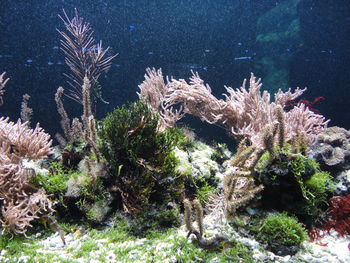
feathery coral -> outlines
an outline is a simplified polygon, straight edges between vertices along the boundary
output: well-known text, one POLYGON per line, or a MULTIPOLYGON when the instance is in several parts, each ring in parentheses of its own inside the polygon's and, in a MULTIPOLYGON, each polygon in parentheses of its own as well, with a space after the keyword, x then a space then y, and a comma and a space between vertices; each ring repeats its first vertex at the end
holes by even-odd
POLYGON ((220 126, 237 137, 247 137, 255 146, 262 146, 266 127, 272 127, 276 121, 283 119, 285 124, 283 128, 284 133, 282 136, 286 142, 291 142, 301 138, 302 136, 307 144, 311 144, 314 140, 316 135, 326 127, 328 122, 323 116, 315 113, 310 110, 302 104, 298 104, 288 111, 284 108, 287 102, 293 100, 302 95, 306 89, 300 89, 298 88, 294 91, 289 90, 285 92, 279 90, 275 95, 275 99, 272 103, 270 94, 266 91, 261 91, 262 81, 256 78, 252 72, 249 82, 249 87, 247 88, 247 79, 244 80, 242 86, 238 89, 233 89, 230 87, 225 87, 228 94, 224 94, 225 99, 218 99, 212 95, 210 86, 204 83, 197 73, 192 72, 192 76, 189 83, 182 79, 178 80, 167 78, 167 83, 165 84, 161 71, 157 71, 148 69, 147 72, 151 72, 140 86, 141 92, 139 96, 144 99, 152 108, 162 114, 159 105, 165 105, 166 108, 170 108, 176 105, 180 105, 182 112, 181 116, 186 113, 199 117, 203 121, 220 126))

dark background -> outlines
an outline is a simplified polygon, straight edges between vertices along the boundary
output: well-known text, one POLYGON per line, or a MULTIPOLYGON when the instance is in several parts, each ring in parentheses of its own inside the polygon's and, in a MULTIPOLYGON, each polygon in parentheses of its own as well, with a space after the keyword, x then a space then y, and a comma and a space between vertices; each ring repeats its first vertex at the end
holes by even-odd
MULTIPOLYGON (((18 1, 0 0, 0 73, 5 70, 11 79, 7 87, 1 112, 1 116, 9 116, 14 120, 18 119, 23 94, 28 93, 31 97, 30 105, 34 110, 33 123, 39 122, 52 135, 60 130, 54 95, 59 86, 68 87, 63 73, 68 71, 63 55, 59 48, 60 37, 56 29, 64 30, 62 21, 58 17, 63 7, 71 18, 74 13, 74 7, 93 26, 96 41, 102 39, 104 46, 111 46, 111 54, 119 53, 107 75, 101 77, 100 82, 103 87, 103 96, 110 104, 97 104, 97 117, 101 118, 115 107, 137 99, 138 84, 142 82, 146 67, 162 67, 164 73, 180 78, 188 78, 191 69, 199 72, 201 77, 210 85, 215 95, 220 97, 224 90, 224 85, 237 88, 252 71, 264 81, 264 69, 259 61, 263 55, 276 58, 288 56, 287 64, 283 66, 289 74, 287 80, 290 87, 308 87, 308 91, 303 98, 311 100, 320 95, 326 99, 315 106, 331 121, 330 125, 337 125, 350 129, 350 115, 348 111, 350 96, 349 88, 350 78, 349 70, 350 58, 350 2, 346 0, 329 1, 325 0, 250 0, 148 0, 86 0, 82 1, 44 0, 18 1), (257 36, 262 33, 258 26, 259 18, 278 6, 289 1, 298 2, 295 15, 301 25, 297 36, 300 43, 297 48, 279 49, 273 47, 267 50, 263 43, 257 43, 257 36)), ((190 118, 186 119, 203 136, 210 138, 227 138, 222 130, 190 118)), ((65 105, 71 117, 82 115, 80 105, 66 98, 65 105)), ((263 31, 270 32, 279 31, 283 20, 283 14, 280 21, 271 21, 263 31)), ((274 91, 276 87, 263 86, 274 91)))

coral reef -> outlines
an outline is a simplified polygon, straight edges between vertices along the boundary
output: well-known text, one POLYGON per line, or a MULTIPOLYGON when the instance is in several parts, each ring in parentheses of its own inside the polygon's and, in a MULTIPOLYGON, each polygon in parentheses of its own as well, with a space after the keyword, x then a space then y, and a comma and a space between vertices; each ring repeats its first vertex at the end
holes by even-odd
MULTIPOLYGON (((60 117, 63 134, 56 136, 61 145, 56 148, 57 156, 47 159, 52 152, 50 136, 38 125, 31 130, 29 122, 32 111, 28 105, 29 96, 24 94, 21 117, 24 121, 10 122, 8 118, 0 118, 0 202, 2 228, 24 236, 36 220, 57 232, 54 238, 44 236, 41 241, 61 239, 61 250, 79 259, 94 258, 95 250, 107 248, 116 251, 126 243, 151 244, 160 234, 167 239, 168 252, 176 255, 171 257, 171 262, 206 262, 206 256, 214 262, 242 262, 287 262, 307 241, 306 229, 318 227, 329 232, 335 230, 341 235, 349 236, 349 195, 334 197, 327 202, 334 191, 333 174, 323 171, 324 167, 331 171, 341 171, 349 168, 349 132, 337 127, 326 128, 329 121, 311 107, 318 99, 308 103, 304 100, 297 100, 306 89, 278 90, 274 95, 262 90, 262 82, 252 74, 237 90, 227 86, 223 99, 216 98, 207 84, 194 71, 189 81, 163 76, 161 69, 147 68, 144 81, 139 85, 138 101, 117 108, 100 121, 95 120, 94 106, 98 98, 102 100, 98 78, 108 70, 115 55, 107 56, 109 48, 103 49, 101 42, 95 45, 91 26, 81 18, 75 9, 75 15, 71 20, 66 13, 61 17, 67 32, 60 31, 62 48, 71 74, 67 75, 70 87, 68 96, 82 105, 82 116, 71 120, 63 104, 64 88, 59 87, 54 97, 60 117), (178 121, 187 113, 226 130, 229 135, 239 143, 233 156, 226 145, 216 143, 213 147, 195 139, 194 131, 176 127, 178 121), (33 169, 32 161, 46 158, 48 170, 33 169), (180 227, 182 219, 182 211, 185 225, 180 227), (94 227, 88 234, 84 229, 94 227), (52 216, 56 210, 57 220, 52 216), (57 221, 64 222, 62 228, 57 221), (190 237, 196 238, 189 242, 190 237)), ((161 249, 148 247, 151 260, 139 257, 141 261, 154 261, 170 257, 157 255, 161 249)), ((0 77, 0 106, 7 80, 4 72, 0 77)), ((13 246, 5 237, 0 237, 0 248, 13 246)), ((259 35, 258 41, 269 42, 273 35, 259 35)), ((134 255, 130 248, 121 260, 130 260, 134 255)), ((296 29, 298 25, 293 19, 289 26, 296 29)), ((0 261, 7 252, 0 252, 0 261)), ((101 257, 101 261, 116 261, 101 257)), ((120 250, 112 255, 121 254, 120 250)))

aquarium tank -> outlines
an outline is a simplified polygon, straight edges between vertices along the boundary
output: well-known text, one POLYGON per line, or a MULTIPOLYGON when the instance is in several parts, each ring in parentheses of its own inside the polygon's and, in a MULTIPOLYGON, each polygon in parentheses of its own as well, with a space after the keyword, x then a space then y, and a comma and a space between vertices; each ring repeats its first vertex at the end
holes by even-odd
POLYGON ((170 262, 317 263, 345 263, 350 261, 350 96, 349 88, 350 78, 350 2, 346 0, 328 1, 322 0, 85 0, 0 0, 0 262, 48 263, 170 262))

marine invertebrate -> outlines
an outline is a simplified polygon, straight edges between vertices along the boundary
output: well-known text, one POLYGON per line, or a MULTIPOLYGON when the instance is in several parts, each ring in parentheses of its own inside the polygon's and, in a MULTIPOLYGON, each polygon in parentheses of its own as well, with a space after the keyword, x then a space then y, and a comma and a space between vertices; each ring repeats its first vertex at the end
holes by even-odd
MULTIPOLYGON (((9 229, 16 233, 25 235, 27 228, 32 226, 31 221, 39 218, 44 215, 51 215, 54 211, 52 207, 51 202, 47 197, 44 190, 40 188, 40 190, 26 197, 24 196, 9 200, 8 198, 4 198, 4 203, 1 209, 2 215, 5 220, 0 220, 4 228, 9 229)), ((24 194, 25 189, 21 189, 24 194)))
POLYGON ((203 218, 204 214, 203 213, 203 209, 199 201, 195 200, 192 202, 185 198, 184 203, 185 214, 184 216, 185 224, 188 231, 187 237, 188 239, 192 233, 196 236, 199 246, 206 249, 212 249, 217 247, 222 243, 229 243, 228 239, 222 236, 216 236, 210 239, 205 239, 203 236, 203 218), (192 218, 193 208, 194 206, 195 213, 195 217, 198 229, 195 228, 192 223, 192 218))
POLYGON ((253 199, 253 197, 264 189, 264 186, 261 184, 257 186, 254 185, 254 168, 257 162, 262 154, 262 150, 256 148, 252 146, 244 149, 241 148, 239 152, 232 158, 231 163, 233 169, 228 170, 224 178, 223 183, 223 192, 225 199, 225 212, 227 216, 232 215, 237 208, 246 204, 253 199))
POLYGON ((21 105, 21 114, 20 112, 22 122, 26 122, 29 127, 30 125, 30 121, 33 113, 33 109, 29 107, 28 103, 30 98, 31 97, 27 94, 24 94, 23 97, 21 105))
MULTIPOLYGON (((101 74, 105 72, 110 68, 112 59, 118 55, 106 56, 110 48, 111 47, 102 48, 102 41, 95 45, 95 40, 92 35, 93 31, 89 23, 85 22, 83 18, 79 17, 76 8, 75 10, 75 15, 71 20, 63 9, 64 18, 59 15, 65 26, 67 33, 63 31, 57 30, 63 38, 61 41, 62 49, 65 55, 65 61, 72 73, 66 75, 69 80, 68 82, 71 88, 70 92, 67 96, 79 103, 82 103, 83 96, 82 87, 84 83, 84 78, 86 77, 93 87, 96 85, 101 74)), ((94 95, 99 96, 98 92, 94 95)))
POLYGON ((36 159, 40 159, 45 157, 51 153, 51 148, 52 140, 50 140, 50 135, 44 132, 38 123, 35 129, 31 129, 26 126, 26 123, 22 123, 19 119, 16 123, 9 121, 9 118, 5 118, 1 117, 0 120, 0 140, 1 144, 0 153, 1 155, 0 164, 4 165, 9 164, 20 164, 22 158, 36 159))
POLYGON ((160 114, 160 119, 158 129, 163 132, 167 127, 174 127, 176 122, 184 116, 183 108, 181 105, 178 110, 166 103, 165 100, 166 95, 168 94, 170 89, 169 82, 165 83, 162 73, 161 69, 147 68, 146 70, 145 79, 139 86, 140 91, 138 94, 139 98, 143 100, 150 106, 152 110, 160 114))
MULTIPOLYGON (((142 91, 141 98, 146 98, 148 104, 151 100, 153 105, 166 105, 162 108, 171 108, 177 105, 181 107, 181 117, 185 114, 190 114, 198 117, 203 121, 223 127, 225 129, 236 138, 247 137, 252 144, 259 146, 263 144, 264 132, 265 128, 273 125, 281 115, 284 120, 284 132, 283 136, 286 142, 299 141, 303 141, 310 145, 314 140, 316 135, 324 129, 327 125, 328 121, 321 115, 314 113, 303 104, 298 104, 288 111, 284 109, 288 101, 292 101, 301 96, 306 89, 300 89, 298 88, 294 91, 289 90, 285 92, 279 90, 274 96, 274 101, 271 101, 271 95, 266 91, 261 91, 262 81, 256 78, 252 72, 249 82, 249 86, 247 89, 247 79, 244 80, 242 86, 238 89, 234 89, 230 87, 225 87, 228 94, 224 94, 225 99, 218 99, 212 95, 210 86, 203 81, 197 73, 192 72, 192 76, 188 82, 182 79, 178 80, 171 78, 167 78, 167 83, 161 81, 162 76, 160 71, 156 71, 153 69, 141 86, 143 90, 149 89, 147 95, 143 96, 146 92, 142 91), (150 96, 158 92, 162 96, 150 96), (284 110, 278 114, 278 107, 280 107, 284 110), (154 79, 157 85, 152 84, 154 79), (163 92, 153 91, 157 89, 163 92)), ((163 110, 158 107, 159 112, 163 110)), ((156 111, 157 107, 153 107, 156 111)))
MULTIPOLYGON (((263 148, 258 148, 254 146, 247 146, 247 139, 245 138, 239 143, 236 154, 231 159, 229 163, 230 165, 226 172, 222 182, 223 190, 209 197, 208 207, 212 214, 219 218, 225 215, 228 217, 232 216, 235 211, 240 207, 245 205, 264 189, 263 184, 255 185, 255 167, 264 152, 263 148)), ((265 146, 265 148, 272 148, 269 146, 265 146)))
POLYGON ((350 131, 339 127, 334 126, 326 129, 317 136, 315 143, 311 146, 309 151, 310 155, 318 161, 323 169, 333 172, 338 172, 350 168, 350 131))
POLYGON ((2 97, 5 91, 4 89, 7 82, 8 82, 9 78, 6 79, 5 76, 6 72, 3 72, 0 76, 0 106, 3 105, 3 99, 2 97))
POLYGON ((37 125, 35 129, 30 129, 27 125, 19 120, 16 123, 10 122, 8 118, 0 118, 0 198, 3 202, 1 208, 3 219, 1 222, 4 228, 10 229, 16 233, 25 234, 27 227, 31 226, 30 222, 45 214, 49 214, 53 212, 50 200, 47 198, 43 189, 39 189, 38 191, 29 184, 29 179, 35 175, 34 171, 24 167, 22 161, 24 158, 33 159, 40 159, 45 157, 51 153, 51 147, 52 141, 49 134, 45 133, 44 130, 37 125))

